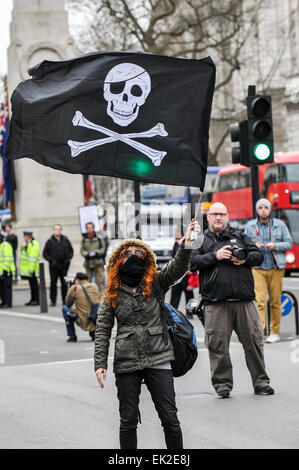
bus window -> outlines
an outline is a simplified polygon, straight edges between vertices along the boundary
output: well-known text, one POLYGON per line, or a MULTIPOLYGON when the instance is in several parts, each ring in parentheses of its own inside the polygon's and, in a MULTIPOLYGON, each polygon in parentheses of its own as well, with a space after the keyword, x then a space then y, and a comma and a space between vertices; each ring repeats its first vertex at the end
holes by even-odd
POLYGON ((283 173, 281 178, 280 181, 297 182, 299 181, 299 164, 297 163, 293 164, 285 164, 280 166, 283 168, 283 173))
POLYGON ((219 175, 217 190, 217 192, 227 191, 249 187, 251 186, 251 177, 250 170, 244 170, 240 172, 233 172, 229 174, 223 174, 219 175))

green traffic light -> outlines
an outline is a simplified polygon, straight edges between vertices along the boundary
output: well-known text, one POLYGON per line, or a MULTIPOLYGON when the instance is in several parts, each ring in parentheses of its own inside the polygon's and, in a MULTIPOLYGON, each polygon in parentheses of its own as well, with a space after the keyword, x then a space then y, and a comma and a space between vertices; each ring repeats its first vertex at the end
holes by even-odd
POLYGON ((271 151, 270 147, 266 144, 259 144, 255 147, 254 152, 254 154, 257 159, 262 161, 266 160, 270 157, 271 153, 271 151))

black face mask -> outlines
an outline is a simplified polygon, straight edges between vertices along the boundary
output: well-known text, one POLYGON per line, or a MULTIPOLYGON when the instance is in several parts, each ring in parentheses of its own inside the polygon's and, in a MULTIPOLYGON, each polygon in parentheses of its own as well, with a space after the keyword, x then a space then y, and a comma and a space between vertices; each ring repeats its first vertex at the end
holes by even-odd
POLYGON ((137 287, 141 282, 145 272, 146 261, 142 259, 136 255, 131 255, 124 264, 120 266, 119 271, 120 278, 122 282, 131 287, 137 287))

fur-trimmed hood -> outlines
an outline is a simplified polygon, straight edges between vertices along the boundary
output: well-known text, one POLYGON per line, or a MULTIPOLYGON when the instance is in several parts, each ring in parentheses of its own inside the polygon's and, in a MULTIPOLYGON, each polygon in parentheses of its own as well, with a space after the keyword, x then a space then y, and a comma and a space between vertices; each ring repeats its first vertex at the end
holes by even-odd
POLYGON ((131 246, 138 246, 144 249, 146 253, 146 259, 150 260, 156 267, 157 269, 156 257, 153 251, 152 250, 146 243, 139 239, 134 238, 130 238, 124 240, 117 245, 113 250, 108 259, 107 263, 105 267, 106 271, 108 272, 115 263, 117 259, 118 259, 120 254, 126 247, 131 246))

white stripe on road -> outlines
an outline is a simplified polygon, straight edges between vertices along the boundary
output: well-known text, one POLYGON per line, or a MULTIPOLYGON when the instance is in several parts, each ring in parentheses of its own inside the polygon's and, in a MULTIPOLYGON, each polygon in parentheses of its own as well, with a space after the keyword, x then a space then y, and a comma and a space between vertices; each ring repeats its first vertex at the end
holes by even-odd
POLYGON ((32 314, 20 312, 16 312, 4 310, 0 310, 0 315, 4 315, 16 317, 31 318, 29 319, 43 320, 56 322, 61 323, 65 323, 65 321, 63 318, 51 316, 47 314, 32 314))
MULTIPOLYGON (((95 360, 92 358, 88 358, 84 359, 71 360, 63 361, 56 361, 39 363, 23 364, 14 365, 1 367, 0 369, 0 373, 1 375, 1 370, 5 370, 13 368, 19 368, 36 366, 57 365, 71 364, 85 362, 92 362, 95 360)), ((113 360, 113 356, 109 356, 107 360, 113 360)))
POLYGON ((94 360, 93 358, 90 358, 86 359, 82 359, 65 361, 45 362, 40 363, 22 364, 14 365, 1 367, 0 370, 0 374, 2 369, 3 370, 14 368, 19 368, 37 366, 53 365, 68 364, 92 361, 94 360))

